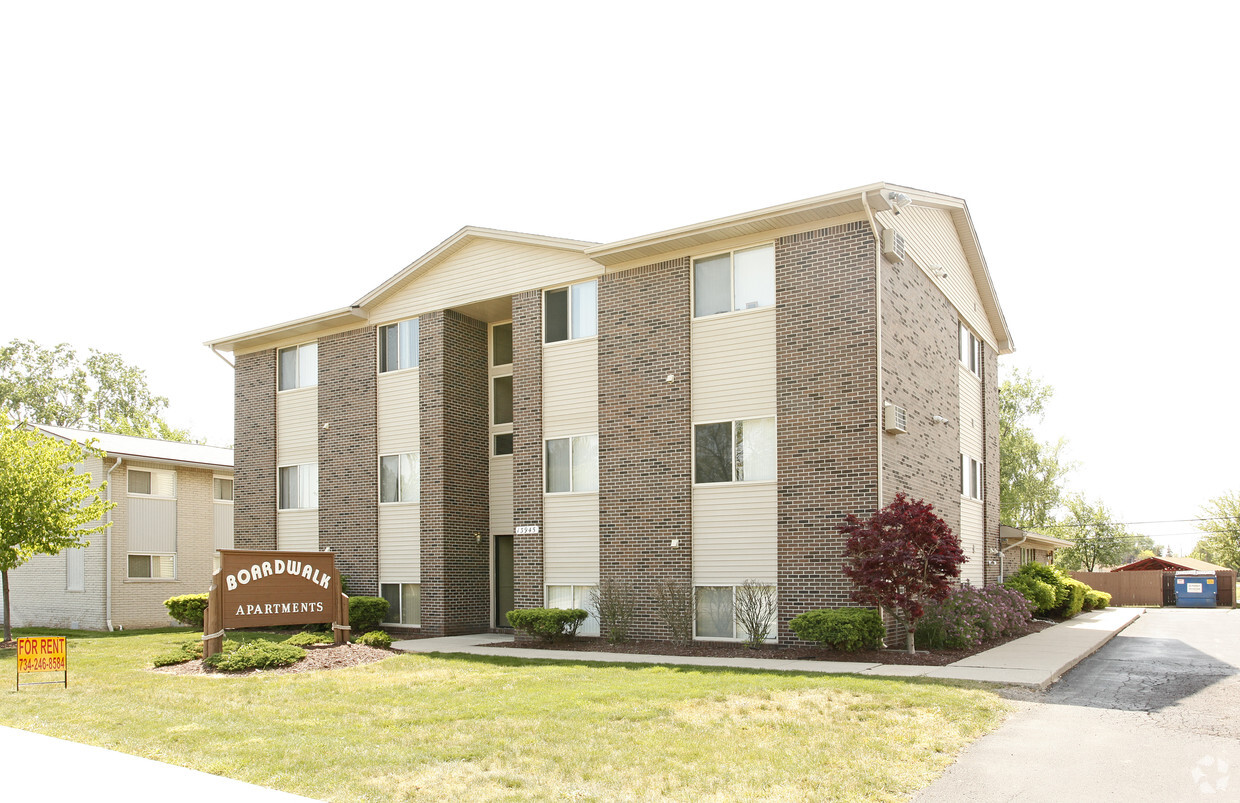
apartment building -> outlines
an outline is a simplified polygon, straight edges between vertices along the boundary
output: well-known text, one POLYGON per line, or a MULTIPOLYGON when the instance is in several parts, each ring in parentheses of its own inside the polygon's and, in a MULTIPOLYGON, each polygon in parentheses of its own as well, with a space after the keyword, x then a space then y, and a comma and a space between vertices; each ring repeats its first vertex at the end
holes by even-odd
POLYGON ((666 638, 653 610, 654 588, 667 580, 694 585, 698 639, 739 638, 731 613, 734 588, 748 580, 776 586, 779 640, 793 640, 786 621, 804 610, 850 604, 838 527, 847 513, 867 514, 902 492, 931 501, 964 543, 966 582, 986 583, 998 577, 998 436, 996 358, 1013 347, 965 202, 959 199, 887 184, 876 184, 604 245, 467 226, 353 304, 315 316, 213 340, 206 345, 234 357, 236 392, 236 541, 238 548, 333 549, 352 593, 380 594, 391 602, 390 623, 428 635, 480 632, 505 625, 506 610, 539 606, 580 607, 598 583, 628 586, 638 601, 637 637, 666 638))

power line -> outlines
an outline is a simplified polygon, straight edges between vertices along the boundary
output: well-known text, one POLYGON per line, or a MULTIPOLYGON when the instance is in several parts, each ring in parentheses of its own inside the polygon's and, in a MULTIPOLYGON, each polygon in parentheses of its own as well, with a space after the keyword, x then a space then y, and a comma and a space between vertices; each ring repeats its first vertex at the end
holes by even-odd
POLYGON ((1153 524, 1182 523, 1230 520, 1240 520, 1240 516, 1218 516, 1216 517, 1208 517, 1168 520, 1157 520, 1124 522, 1112 521, 1077 524, 1062 522, 1056 522, 1053 526, 1062 527, 1086 527, 1109 526, 1129 526, 1153 524))

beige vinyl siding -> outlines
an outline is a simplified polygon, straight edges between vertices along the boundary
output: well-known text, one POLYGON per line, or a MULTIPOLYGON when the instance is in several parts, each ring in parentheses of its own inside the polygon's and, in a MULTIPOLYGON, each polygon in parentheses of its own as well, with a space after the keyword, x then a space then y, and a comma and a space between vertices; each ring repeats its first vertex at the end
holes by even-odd
POLYGON ((776 320, 774 307, 693 319, 691 333, 692 416, 695 422, 774 416, 776 412, 776 320))
POLYGON ((276 403, 277 431, 277 465, 288 465, 318 462, 317 397, 317 386, 278 392, 276 403))
POLYGON ((598 431, 598 349, 596 337, 565 341, 545 346, 543 354, 543 438, 553 438, 598 431))
POLYGON ((490 533, 497 535, 511 535, 514 531, 513 459, 511 455, 490 457, 489 474, 490 525, 490 533))
POLYGON ((982 385, 981 379, 962 365, 958 365, 959 385, 959 402, 960 450, 979 460, 983 460, 984 454, 983 442, 982 385))
POLYGON ((379 583, 420 582, 420 504, 400 503, 379 506, 378 521, 379 583))
POLYGON ((472 241, 438 264, 414 278, 371 310, 371 321, 378 324, 405 319, 428 312, 502 296, 510 296, 522 291, 579 281, 600 275, 603 271, 601 266, 579 253, 551 248, 483 239, 472 241))
POLYGON ((597 493, 548 495, 544 497, 543 539, 544 547, 545 585, 563 585, 567 584, 590 585, 599 583, 599 505, 597 493))
POLYGON ((170 499, 150 499, 131 496, 128 501, 129 531, 128 553, 154 553, 171 554, 177 552, 177 501, 170 499))
POLYGON ((961 568, 961 579, 969 581, 972 585, 981 586, 985 584, 984 575, 984 565, 987 558, 984 546, 984 504, 980 501, 967 498, 961 498, 961 527, 960 538, 963 551, 968 560, 961 568))
POLYGON ((420 425, 419 412, 419 387, 420 377, 418 369, 407 369, 402 371, 380 374, 377 379, 377 441, 379 455, 415 452, 419 450, 420 425))
POLYGON ((906 253, 928 274, 978 336, 992 348, 996 347, 996 339, 950 213, 946 210, 914 205, 909 205, 897 216, 885 211, 875 215, 884 228, 894 228, 906 238, 906 253), (947 271, 946 279, 933 275, 933 266, 938 266, 947 271))
POLYGON ((294 551, 319 550, 318 534, 318 509, 303 510, 296 509, 279 511, 277 518, 277 549, 294 551))
POLYGON ((694 585, 725 585, 738 584, 749 579, 771 583, 777 583, 777 484, 771 482, 748 484, 727 483, 716 486, 696 486, 692 492, 692 557, 694 585))
POLYGON ((233 509, 233 504, 225 502, 213 502, 213 545, 216 550, 234 548, 233 509))

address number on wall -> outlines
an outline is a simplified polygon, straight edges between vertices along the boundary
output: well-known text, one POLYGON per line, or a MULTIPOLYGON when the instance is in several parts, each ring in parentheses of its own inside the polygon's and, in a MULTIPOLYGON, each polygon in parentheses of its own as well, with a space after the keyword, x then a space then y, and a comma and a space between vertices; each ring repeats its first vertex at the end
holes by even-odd
POLYGON ((514 534, 521 535, 528 535, 539 534, 540 530, 540 527, 536 525, 529 525, 525 526, 518 526, 514 528, 514 534))

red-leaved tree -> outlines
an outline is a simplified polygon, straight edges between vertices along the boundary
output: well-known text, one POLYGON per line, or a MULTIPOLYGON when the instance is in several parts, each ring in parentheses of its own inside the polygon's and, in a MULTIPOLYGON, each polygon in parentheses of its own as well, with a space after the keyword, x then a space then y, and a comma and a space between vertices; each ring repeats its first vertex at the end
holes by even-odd
POLYGON ((862 521, 850 513, 839 531, 849 537, 845 549, 846 562, 842 571, 855 584, 851 599, 862 604, 886 608, 907 628, 907 651, 914 653, 914 636, 917 620, 924 614, 924 603, 945 599, 966 558, 962 551, 957 537, 942 519, 935 515, 933 506, 921 500, 910 501, 900 492, 891 504, 862 521))

